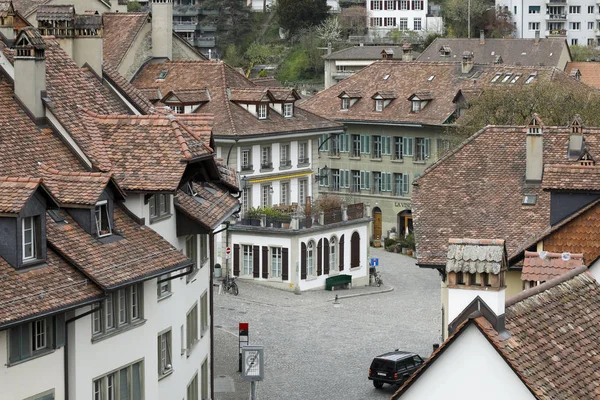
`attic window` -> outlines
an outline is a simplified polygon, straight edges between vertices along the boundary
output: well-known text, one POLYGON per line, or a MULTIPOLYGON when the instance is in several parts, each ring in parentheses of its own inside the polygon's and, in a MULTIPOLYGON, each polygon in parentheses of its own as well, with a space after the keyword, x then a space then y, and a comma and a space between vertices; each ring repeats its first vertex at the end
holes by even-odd
POLYGON ((509 82, 512 84, 514 84, 520 79, 521 75, 522 74, 518 74, 509 82))
POLYGON ((430 82, 434 80, 435 79, 435 75, 433 75, 429 77, 428 80, 430 82))
POLYGON ((421 100, 417 99, 414 99, 411 101, 412 105, 412 112, 414 113, 418 113, 421 109, 422 107, 421 100))
POLYGON ((161 70, 158 75, 158 78, 156 79, 164 80, 166 77, 168 73, 168 70, 161 70))
POLYGON ((291 118, 293 115, 293 103, 285 103, 284 106, 284 117, 289 118, 291 118))
POLYGON ((258 107, 258 119, 266 119, 267 117, 267 105, 265 104, 259 104, 258 107))
POLYGON ((502 83, 506 83, 511 77, 514 74, 510 73, 507 73, 503 79, 502 78, 502 83))
POLYGON ((383 79, 384 80, 388 80, 390 76, 390 74, 386 74, 383 79))
POLYGON ((22 256, 23 261, 30 261, 36 259, 38 253, 37 248, 39 244, 39 235, 36 228, 36 217, 23 217, 22 220, 22 245, 23 249, 22 256))
POLYGON ((383 99, 376 99, 375 102, 375 110, 378 112, 382 112, 384 107, 384 103, 383 99))
POLYGON ((97 203, 95 207, 95 219, 97 231, 97 236, 100 237, 108 236, 112 234, 112 232, 109 215, 108 202, 104 200, 97 203))
POLYGON ((440 49, 439 51, 441 56, 450 56, 451 50, 449 46, 445 45, 443 45, 440 49))
POLYGON ((497 74, 493 77, 495 78, 492 78, 491 83, 494 83, 501 77, 502 73, 495 73, 497 74))
POLYGON ((178 114, 183 114, 184 112, 184 106, 170 106, 171 109, 173 113, 178 114))
POLYGON ((341 107, 342 110, 348 110, 350 106, 350 99, 348 98, 342 98, 342 102, 341 107))
POLYGON ((522 204, 525 205, 535 205, 537 200, 537 195, 533 194, 525 194, 523 200, 522 204))
POLYGON ((536 75, 536 73, 531 73, 533 74, 530 74, 525 82, 525 84, 529 84, 535 79, 536 75))

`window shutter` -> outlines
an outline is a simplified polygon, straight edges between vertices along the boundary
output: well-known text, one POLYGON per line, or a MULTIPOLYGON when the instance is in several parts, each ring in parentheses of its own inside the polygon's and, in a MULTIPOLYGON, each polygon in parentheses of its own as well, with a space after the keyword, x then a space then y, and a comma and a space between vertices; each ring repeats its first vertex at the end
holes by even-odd
POLYGON ((351 237, 351 261, 350 266, 351 268, 358 267, 360 264, 360 237, 358 233, 359 232, 354 232, 351 237))
POLYGON ((365 146, 366 144, 365 154, 370 154, 370 145, 371 139, 370 135, 365 135, 365 146))
POLYGON ((344 236, 346 235, 342 235, 340 238, 339 243, 339 270, 342 271, 344 270, 344 236))
POLYGON ((392 174, 388 172, 387 174, 386 172, 387 178, 387 191, 391 192, 392 188, 392 174))
POLYGON ((386 155, 390 155, 391 153, 391 138, 390 136, 386 136, 385 139, 385 145, 386 149, 385 153, 386 155))
POLYGON ((364 143, 364 135, 360 135, 360 153, 364 153, 365 146, 364 143))
POLYGON ((431 142, 430 138, 425 138, 425 158, 430 158, 430 152, 431 142))
POLYGON ((301 243, 301 279, 306 279, 307 275, 307 248, 305 243, 301 243))
POLYGON ((373 10, 373 2, 376 0, 371 0, 370 3, 370 9, 373 10))
POLYGON ((370 171, 365 171, 364 181, 365 179, 364 185, 365 189, 369 190, 370 188, 370 180, 371 182, 370 175, 370 171))
POLYGON ((424 8, 424 1, 421 1, 421 5, 420 9, 423 10, 424 8))
POLYGON ((260 247, 258 246, 253 246, 253 277, 255 278, 259 278, 260 274, 260 263, 259 265, 260 259, 260 253, 259 255, 260 247))
POLYGON ((329 273, 329 269, 330 261, 329 259, 330 255, 329 240, 325 238, 324 241, 324 261, 323 265, 324 269, 323 273, 326 275, 330 274, 329 273))
POLYGON ((360 171, 360 187, 361 189, 365 189, 365 171, 360 171))
POLYGON ((262 246, 262 278, 264 279, 268 279, 268 264, 269 266, 268 257, 268 247, 266 246, 262 246))
MULTIPOLYGON (((394 27, 398 26, 397 25, 397 18, 395 17, 394 16, 393 21, 394 27)), ((396 11, 396 8, 395 9, 396 11)))
POLYGON ((239 276, 240 270, 240 248, 239 244, 234 244, 234 248, 233 271, 234 276, 239 276))
POLYGON ((411 10, 414 10, 414 1, 417 1, 415 0, 414 0, 410 2, 411 4, 411 10))
POLYGON ((350 134, 344 134, 345 140, 345 152, 349 152, 350 134))
POLYGON ((289 279, 289 273, 288 275, 289 265, 289 252, 288 248, 282 248, 282 280, 285 281, 289 279))
POLYGON ((384 0, 383 4, 384 2, 384 10, 387 10, 388 9, 387 5, 387 1, 384 0))
POLYGON ((402 179, 403 186, 403 190, 404 194, 408 194, 409 190, 409 175, 407 174, 403 174, 403 181, 402 179))
POLYGON ((64 346, 65 338, 65 314, 58 314, 55 318, 55 344, 55 348, 60 348, 64 346))
POLYGON ((317 247, 317 276, 323 275, 322 274, 322 240, 321 238, 318 242, 317 247))
POLYGON ((9 329, 9 362, 12 363, 19 361, 23 358, 21 354, 22 350, 21 346, 22 332, 22 325, 9 329))
POLYGON ((128 376, 128 370, 123 368, 120 372, 120 379, 119 390, 120 394, 119 399, 122 400, 130 400, 129 393, 130 395, 130 390, 128 376))

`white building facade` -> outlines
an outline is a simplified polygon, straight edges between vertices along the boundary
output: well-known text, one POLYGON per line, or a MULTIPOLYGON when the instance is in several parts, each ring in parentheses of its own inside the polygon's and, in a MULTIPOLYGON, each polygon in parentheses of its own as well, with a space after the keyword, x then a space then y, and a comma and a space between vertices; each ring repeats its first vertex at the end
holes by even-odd
POLYGON ((428 7, 428 2, 425 0, 367 0, 367 25, 371 36, 384 36, 394 29, 401 31, 414 31, 423 34, 433 32, 438 33, 442 32, 441 17, 427 17, 428 7))

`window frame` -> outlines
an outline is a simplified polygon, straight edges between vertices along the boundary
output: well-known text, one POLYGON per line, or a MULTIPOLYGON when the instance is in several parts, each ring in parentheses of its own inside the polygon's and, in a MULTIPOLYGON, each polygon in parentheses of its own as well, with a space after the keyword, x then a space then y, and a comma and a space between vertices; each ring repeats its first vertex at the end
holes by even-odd
POLYGON ((341 110, 348 111, 350 107, 350 98, 344 97, 342 97, 341 102, 341 110))
POLYGON ((268 113, 268 105, 264 103, 261 103, 257 105, 257 115, 259 120, 262 120, 267 119, 268 113))
POLYGON ((242 267, 241 274, 247 276, 252 276, 254 267, 253 262, 253 245, 246 244, 242 244, 242 267))
POLYGON ((194 262, 193 270, 190 274, 186 275, 186 284, 193 280, 194 277, 200 268, 200 261, 198 251, 198 239, 196 234, 192 235, 188 235, 185 239, 185 246, 184 253, 188 258, 194 262))
POLYGON ((279 149, 280 167, 291 167, 290 150, 291 147, 289 143, 279 144, 279 149))
POLYGON ((282 278, 282 247, 270 247, 270 277, 280 279, 282 278))
POLYGON ((308 143, 306 142, 298 142, 298 165, 302 165, 309 164, 308 149, 308 143))
POLYGON ((294 104, 292 103, 284 103, 283 106, 283 113, 285 118, 292 118, 294 115, 294 104))
POLYGON ((306 261, 306 270, 307 276, 316 276, 315 269, 315 244, 314 240, 309 240, 307 244, 306 261))
POLYGON ((172 363, 173 359, 172 354, 172 330, 170 326, 169 328, 159 333, 157 337, 158 353, 158 375, 159 379, 165 377, 173 372, 173 367, 172 363))
POLYGON ((144 322, 143 315, 143 283, 137 283, 126 287, 109 292, 103 302, 103 307, 92 313, 91 319, 92 341, 116 334, 133 328, 144 322), (124 293, 124 312, 125 320, 121 320, 121 293, 124 293), (111 326, 107 323, 112 320, 111 326))
POLYGON ((128 397, 129 400, 141 400, 145 398, 144 383, 145 374, 144 373, 144 360, 140 359, 95 378, 92 381, 92 398, 95 400, 119 400, 121 390, 120 386, 122 381, 123 371, 125 371, 129 388, 128 397), (138 379, 139 389, 139 397, 134 397, 134 378, 133 373, 135 365, 138 365, 138 371, 139 375, 138 379), (110 380, 112 382, 113 394, 110 398, 108 393, 110 380))
POLYGON ((149 205, 149 214, 151 223, 155 221, 170 217, 172 215, 171 210, 171 194, 165 193, 157 193, 150 196, 148 201, 149 205))
POLYGON ((171 289, 171 280, 168 280, 164 282, 158 282, 159 281, 161 280, 170 278, 170 274, 166 274, 158 277, 157 280, 157 297, 159 300, 168 297, 172 294, 171 289), (165 290, 162 289, 165 288, 165 290))
POLYGON ((207 332, 209 328, 208 313, 208 293, 206 290, 200 297, 200 335, 201 339, 207 332))
POLYGON ((265 145, 261 146, 261 169, 271 169, 273 165, 272 164, 272 150, 271 145, 265 145))
POLYGON ((22 235, 21 239, 22 245, 22 261, 25 263, 33 261, 37 259, 38 255, 38 244, 36 238, 37 233, 36 226, 36 216, 31 216, 29 217, 22 217, 22 235), (26 242, 25 239, 26 235, 26 231, 31 231, 31 242, 26 242), (26 257, 26 246, 31 245, 31 255, 26 257), (30 221, 31 227, 26 229, 26 221, 30 221))
POLYGON ((191 354, 191 353, 200 339, 199 332, 198 304, 196 300, 193 305, 186 314, 186 353, 188 358, 191 354))
POLYGON ((382 112, 384 108, 384 100, 382 99, 375 99, 375 111, 378 112, 382 112))
POLYGON ((241 171, 246 171, 251 170, 253 169, 252 160, 252 148, 247 147, 249 148, 242 148, 240 153, 241 163, 241 171))

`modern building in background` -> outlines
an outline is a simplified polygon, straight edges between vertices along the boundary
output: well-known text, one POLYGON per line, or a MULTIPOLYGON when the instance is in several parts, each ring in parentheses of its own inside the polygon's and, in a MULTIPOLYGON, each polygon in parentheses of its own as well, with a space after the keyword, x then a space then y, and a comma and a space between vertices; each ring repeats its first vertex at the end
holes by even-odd
POLYGON ((392 30, 396 29, 400 31, 413 31, 421 34, 432 33, 443 33, 443 25, 441 17, 435 17, 428 14, 428 0, 367 0, 367 25, 370 36, 378 36, 382 37, 389 34, 392 30))

